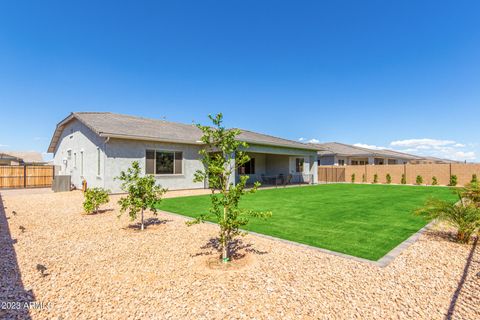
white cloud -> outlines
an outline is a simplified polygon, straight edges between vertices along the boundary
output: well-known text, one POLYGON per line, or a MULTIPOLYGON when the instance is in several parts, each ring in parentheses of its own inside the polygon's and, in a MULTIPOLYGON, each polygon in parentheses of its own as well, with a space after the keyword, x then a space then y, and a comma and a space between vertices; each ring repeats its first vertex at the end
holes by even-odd
POLYGON ((301 142, 312 143, 320 143, 320 141, 319 140, 314 138, 307 140, 306 138, 302 137, 297 140, 301 142))
POLYGON ((0 148, 7 147, 8 147, 8 145, 2 144, 0 144, 0 148))
POLYGON ((443 146, 455 144, 457 142, 450 140, 442 140, 434 139, 425 138, 421 139, 412 139, 400 140, 394 141, 390 143, 391 146, 408 147, 429 146, 443 146))
POLYGON ((443 140, 437 139, 424 138, 420 139, 413 139, 399 140, 391 142, 390 145, 397 150, 402 152, 411 153, 422 156, 429 156, 461 161, 467 160, 468 161, 476 160, 476 156, 475 152, 471 150, 472 146, 468 145, 469 150, 466 150, 468 144, 461 143, 451 140, 443 140))
POLYGON ((44 137, 34 137, 33 140, 36 141, 45 140, 49 138, 44 137))
POLYGON ((387 148, 385 147, 384 147, 373 145, 366 144, 360 143, 356 143, 353 145, 358 147, 365 148, 366 148, 374 150, 382 150, 387 148))

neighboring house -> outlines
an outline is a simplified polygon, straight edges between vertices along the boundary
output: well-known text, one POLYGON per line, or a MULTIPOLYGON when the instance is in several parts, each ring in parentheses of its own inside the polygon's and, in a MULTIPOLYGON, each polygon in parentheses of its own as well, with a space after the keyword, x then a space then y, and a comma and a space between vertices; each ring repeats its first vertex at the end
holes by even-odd
POLYGON ((318 165, 358 165, 373 164, 377 165, 392 164, 401 164, 410 163, 416 161, 420 162, 424 158, 417 156, 386 149, 380 150, 374 150, 336 142, 331 142, 327 143, 311 144, 320 150, 318 153, 318 165))
POLYGON ((33 151, 29 151, 25 152, 21 151, 0 151, 0 165, 42 165, 46 164, 41 153, 33 151))
POLYGON ((424 157, 422 158, 423 159, 410 161, 411 164, 450 164, 459 163, 463 163, 465 162, 451 160, 447 159, 440 158, 434 157, 424 157))
MULTIPOLYGON (((202 132, 196 126, 105 112, 73 112, 58 124, 51 141, 48 151, 54 154, 53 160, 55 165, 60 167, 60 174, 71 175, 71 182, 79 188, 84 178, 89 186, 106 188, 114 192, 120 192, 120 181, 115 179, 121 172, 131 166, 133 161, 138 161, 146 174, 153 174, 161 185, 172 190, 202 188, 207 187, 205 182, 193 182, 195 171, 204 169, 199 153, 203 145, 201 141, 202 132)), ((237 138, 249 144, 248 153, 252 160, 241 168, 231 182, 235 183, 243 173, 250 176, 249 183, 281 174, 294 176, 298 179, 311 183, 317 183, 317 148, 311 145, 244 130, 237 138)))

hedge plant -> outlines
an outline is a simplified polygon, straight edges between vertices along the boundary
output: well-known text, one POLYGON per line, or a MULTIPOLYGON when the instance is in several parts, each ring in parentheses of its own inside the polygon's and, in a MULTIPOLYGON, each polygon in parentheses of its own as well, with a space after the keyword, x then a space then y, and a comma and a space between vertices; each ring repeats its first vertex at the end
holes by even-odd
POLYGON ((392 180, 392 178, 390 174, 388 173, 386 176, 386 182, 387 184, 391 184, 392 180))
POLYGON ((417 175, 416 180, 416 184, 419 185, 423 184, 423 177, 421 175, 417 175))

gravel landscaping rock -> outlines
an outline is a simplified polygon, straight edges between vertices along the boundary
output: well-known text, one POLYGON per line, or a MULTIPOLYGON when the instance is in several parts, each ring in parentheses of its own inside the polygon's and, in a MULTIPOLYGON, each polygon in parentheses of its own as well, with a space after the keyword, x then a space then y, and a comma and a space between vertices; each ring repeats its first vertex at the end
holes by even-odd
POLYGON ((155 319, 399 319, 444 319, 450 310, 452 319, 480 319, 480 253, 478 247, 450 242, 443 229, 428 232, 384 268, 277 241, 250 235, 243 237, 238 245, 239 260, 230 268, 221 268, 211 260, 218 254, 214 247, 217 227, 209 223, 187 227, 183 217, 161 213, 157 217, 147 214, 147 218, 159 218, 143 232, 138 231, 126 215, 118 218, 117 196, 113 196, 103 212, 95 215, 82 215, 82 192, 36 194, 2 194, 4 209, 0 209, 0 269, 1 275, 0 302, 36 301, 29 309, 0 310, 0 319, 155 319))

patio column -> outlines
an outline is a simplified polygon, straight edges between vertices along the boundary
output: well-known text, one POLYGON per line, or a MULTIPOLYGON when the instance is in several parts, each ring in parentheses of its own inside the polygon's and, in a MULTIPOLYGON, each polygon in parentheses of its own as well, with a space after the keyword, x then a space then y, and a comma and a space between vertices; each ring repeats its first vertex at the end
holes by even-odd
POLYGON ((312 176, 312 184, 317 184, 318 182, 318 156, 311 156, 310 159, 310 164, 311 162, 310 169, 310 173, 312 176))

